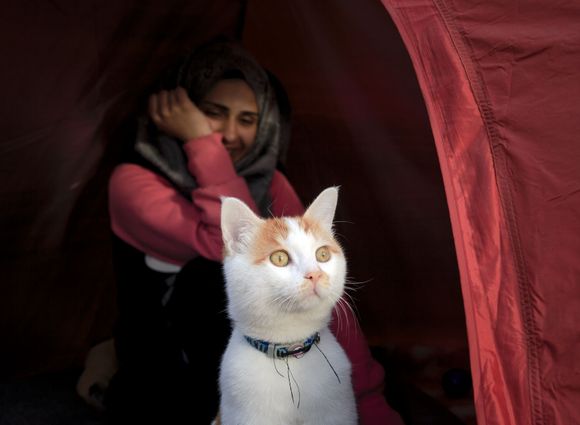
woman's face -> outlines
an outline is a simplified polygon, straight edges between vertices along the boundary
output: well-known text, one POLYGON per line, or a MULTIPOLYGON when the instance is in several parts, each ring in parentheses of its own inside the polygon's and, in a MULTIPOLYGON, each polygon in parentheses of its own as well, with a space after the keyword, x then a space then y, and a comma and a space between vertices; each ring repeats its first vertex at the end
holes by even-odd
POLYGON ((255 140, 258 122, 258 109, 255 94, 247 83, 240 79, 225 79, 217 82, 207 94, 201 102, 200 108, 207 117, 212 131, 222 134, 224 145, 235 163, 247 154, 255 140))

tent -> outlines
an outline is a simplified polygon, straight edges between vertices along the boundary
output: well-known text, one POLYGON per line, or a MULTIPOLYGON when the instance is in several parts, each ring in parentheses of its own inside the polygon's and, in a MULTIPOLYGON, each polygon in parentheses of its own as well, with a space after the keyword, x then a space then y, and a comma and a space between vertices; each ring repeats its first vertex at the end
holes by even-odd
POLYGON ((287 165, 287 173, 306 203, 324 186, 341 185, 340 228, 355 280, 366 281, 357 294, 360 319, 371 344, 381 346, 468 347, 478 425, 580 423, 580 368, 575 361, 580 349, 580 261, 580 144, 576 141, 579 128, 580 6, 572 1, 528 2, 445 0, 279 1, 262 1, 74 2, 65 0, 47 3, 8 2, 2 12, 2 67, 1 218, 3 287, 0 303, 2 377, 23 377, 80 365, 89 346, 109 334, 115 315, 105 184, 123 146, 131 141, 130 117, 142 106, 146 90, 161 70, 192 46, 219 33, 241 38, 250 51, 284 82, 294 109, 293 138, 287 165))

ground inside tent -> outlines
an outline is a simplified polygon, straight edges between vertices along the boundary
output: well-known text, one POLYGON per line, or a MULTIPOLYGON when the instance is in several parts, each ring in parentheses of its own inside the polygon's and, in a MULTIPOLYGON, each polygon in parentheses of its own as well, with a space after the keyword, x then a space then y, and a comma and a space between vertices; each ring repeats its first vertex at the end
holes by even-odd
MULTIPOLYGON (((469 392, 458 395, 445 395, 441 379, 445 372, 465 362, 465 353, 457 352, 449 352, 446 357, 442 352, 435 353, 430 347, 414 347, 414 354, 389 351, 382 348, 373 348, 373 356, 383 364, 388 373, 386 381, 385 396, 393 408, 397 409, 407 425, 435 424, 440 425, 476 425, 475 414, 469 392)), ((39 375, 25 379, 11 380, 0 382, 0 425, 103 425, 108 423, 106 415, 89 406, 76 394, 75 388, 81 369, 70 369, 61 372, 39 375)))

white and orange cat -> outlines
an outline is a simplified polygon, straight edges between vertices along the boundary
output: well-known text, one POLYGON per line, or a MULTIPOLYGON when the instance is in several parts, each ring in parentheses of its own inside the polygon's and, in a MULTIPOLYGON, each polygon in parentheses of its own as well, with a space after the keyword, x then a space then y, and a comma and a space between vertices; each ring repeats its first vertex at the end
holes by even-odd
POLYGON ((338 188, 328 188, 319 195, 302 217, 263 219, 254 214, 243 202, 234 198, 224 198, 222 202, 221 223, 225 249, 224 270, 228 300, 228 312, 233 328, 230 340, 222 360, 219 379, 221 396, 220 413, 221 425, 355 425, 357 421, 356 403, 351 382, 351 365, 345 353, 328 327, 332 310, 343 294, 346 275, 346 261, 340 246, 334 238, 332 226, 338 195, 338 188))

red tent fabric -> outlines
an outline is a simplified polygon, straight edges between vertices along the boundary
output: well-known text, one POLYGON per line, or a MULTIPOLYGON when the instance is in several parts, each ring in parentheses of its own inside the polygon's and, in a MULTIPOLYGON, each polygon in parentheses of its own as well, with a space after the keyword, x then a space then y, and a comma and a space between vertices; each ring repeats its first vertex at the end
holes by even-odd
POLYGON ((328 185, 341 185, 340 227, 354 280, 366 282, 356 294, 362 324, 373 346, 424 345, 441 349, 463 347, 466 321, 478 424, 580 424, 579 331, 580 231, 580 143, 576 142, 579 126, 580 6, 571 1, 527 2, 436 0, 287 1, 251 0, 140 2, 81 2, 65 0, 44 4, 11 2, 3 7, 0 80, 3 84, 0 157, 2 254, 0 262, 4 275, 0 297, 0 376, 22 376, 81 364, 89 345, 109 335, 115 315, 105 184, 122 146, 132 142, 125 123, 143 104, 146 89, 167 64, 196 44, 217 34, 241 35, 241 16, 245 16, 242 41, 285 84, 294 109, 293 136, 287 164, 288 175, 305 202, 328 185))
POLYGON ((580 424, 580 368, 579 363, 580 283, 580 145, 578 141, 580 104, 580 4, 562 0, 555 3, 451 0, 412 2, 396 0, 383 0, 409 50, 427 106, 445 184, 460 272, 468 331, 478 424, 580 424))

